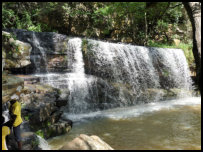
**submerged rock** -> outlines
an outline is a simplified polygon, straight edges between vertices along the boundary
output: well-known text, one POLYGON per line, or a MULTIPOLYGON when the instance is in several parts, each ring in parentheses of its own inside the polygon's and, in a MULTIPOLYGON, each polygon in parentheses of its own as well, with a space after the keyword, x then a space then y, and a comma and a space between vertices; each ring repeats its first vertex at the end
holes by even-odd
POLYGON ((70 121, 65 122, 67 121, 60 121, 52 125, 48 126, 44 129, 44 137, 47 138, 48 138, 61 135, 67 133, 71 130, 72 124, 72 122, 70 121))
POLYGON ((90 136, 84 134, 80 134, 80 135, 81 136, 77 137, 62 147, 60 150, 113 150, 113 148, 97 136, 94 135, 90 136))

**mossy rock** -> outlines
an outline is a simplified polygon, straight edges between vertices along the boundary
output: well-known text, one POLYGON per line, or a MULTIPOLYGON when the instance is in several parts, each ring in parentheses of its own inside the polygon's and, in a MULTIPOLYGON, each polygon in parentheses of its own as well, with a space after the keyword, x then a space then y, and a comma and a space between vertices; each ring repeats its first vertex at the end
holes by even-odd
POLYGON ((69 132, 71 130, 71 126, 66 122, 59 122, 57 123, 56 123, 52 125, 46 127, 43 132, 45 138, 48 138, 57 136, 62 135, 69 132))
POLYGON ((14 37, 13 39, 13 35, 7 32, 2 31, 2 54, 3 54, 2 58, 6 60, 4 60, 5 63, 4 68, 6 69, 15 68, 19 68, 24 67, 30 64, 31 64, 30 59, 30 55, 32 47, 31 46, 29 43, 27 43, 17 40, 14 37))

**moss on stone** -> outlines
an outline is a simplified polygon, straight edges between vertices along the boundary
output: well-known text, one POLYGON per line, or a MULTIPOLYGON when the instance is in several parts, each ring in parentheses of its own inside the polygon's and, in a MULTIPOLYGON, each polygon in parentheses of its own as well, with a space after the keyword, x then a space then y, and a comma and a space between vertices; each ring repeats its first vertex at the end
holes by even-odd
POLYGON ((88 43, 87 39, 83 39, 82 42, 82 50, 86 56, 87 53, 87 47, 88 43))

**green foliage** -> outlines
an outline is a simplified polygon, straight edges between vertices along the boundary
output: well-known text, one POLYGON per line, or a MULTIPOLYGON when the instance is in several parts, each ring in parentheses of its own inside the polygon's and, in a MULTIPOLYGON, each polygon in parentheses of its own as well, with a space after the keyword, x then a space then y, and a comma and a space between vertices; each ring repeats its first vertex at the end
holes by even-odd
MULTIPOLYGON (((187 16, 184 12, 184 8, 181 2, 110 2, 106 3, 102 2, 69 2, 71 3, 63 2, 2 2, 2 28, 12 28, 25 29, 39 32, 43 31, 58 32, 65 34, 105 39, 111 38, 117 41, 122 41, 122 38, 128 38, 132 39, 132 43, 139 45, 152 45, 164 46, 169 44, 170 48, 170 43, 174 38, 184 40, 185 45, 189 41, 188 32, 181 35, 176 32, 177 27, 183 27, 187 29, 186 23, 189 20, 187 16)), ((191 56, 188 52, 186 56, 191 56)))
POLYGON ((48 121, 47 124, 48 128, 51 124, 51 122, 48 121))
POLYGON ((44 132, 41 130, 39 130, 35 132, 36 134, 43 138, 44 138, 44 132))
POLYGON ((10 9, 5 9, 3 6, 2 9, 2 19, 3 23, 2 21, 2 27, 5 28, 13 25, 12 21, 16 18, 14 11, 10 9))
POLYGON ((97 37, 96 31, 100 30, 100 37, 103 38, 107 37, 112 36, 112 32, 118 31, 117 36, 118 41, 121 41, 122 38, 127 36, 131 38, 135 44, 139 45, 143 45, 147 39, 146 34, 150 39, 154 39, 155 34, 161 35, 168 30, 168 24, 178 25, 179 23, 183 23, 184 19, 183 12, 183 6, 181 2, 157 2, 153 3, 147 2, 110 2, 106 3, 100 2, 72 2, 68 3, 62 2, 4 2, 2 6, 2 21, 3 28, 14 28, 25 29, 38 32, 43 31, 61 32, 71 34, 67 32, 69 31, 73 35, 75 34, 79 32, 80 34, 85 33, 85 36, 90 37, 97 37), (145 25, 148 24, 147 34, 146 32, 145 25), (70 30, 73 26, 76 33, 70 30), (147 23, 145 21, 145 17, 147 17, 147 23))
POLYGON ((29 116, 24 116, 24 120, 26 121, 29 121, 29 116))
POLYGON ((159 20, 157 23, 157 28, 161 31, 167 31, 168 29, 168 23, 163 21, 164 20, 159 20))
POLYGON ((31 144, 33 148, 34 147, 35 147, 39 145, 39 139, 37 138, 36 140, 32 140, 31 144))
POLYGON ((29 2, 3 2, 2 7, 2 27, 5 28, 9 28, 26 29, 32 31, 41 32, 45 25, 42 24, 38 22, 36 22, 35 17, 36 19, 39 10, 36 6, 36 5, 37 4, 33 5, 35 3, 29 2), (30 8, 31 6, 31 10, 30 8))

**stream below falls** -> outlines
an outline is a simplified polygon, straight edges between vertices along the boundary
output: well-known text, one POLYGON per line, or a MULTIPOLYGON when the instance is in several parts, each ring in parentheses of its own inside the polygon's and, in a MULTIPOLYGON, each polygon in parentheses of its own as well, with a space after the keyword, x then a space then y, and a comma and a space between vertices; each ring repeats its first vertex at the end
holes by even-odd
POLYGON ((116 108, 103 111, 99 111, 86 114, 64 115, 64 117, 70 118, 74 122, 72 130, 67 134, 49 139, 48 142, 52 149, 59 149, 67 142, 72 140, 80 134, 95 135, 99 136, 103 140, 115 149, 119 149, 128 150, 132 149, 139 150, 150 150, 154 149, 159 150, 176 150, 201 149, 201 97, 191 97, 189 98, 185 98, 167 101, 138 105, 132 107, 122 108, 116 108))

